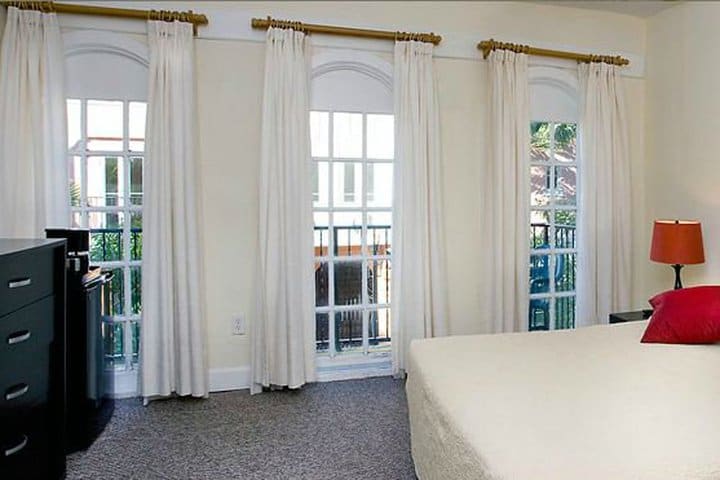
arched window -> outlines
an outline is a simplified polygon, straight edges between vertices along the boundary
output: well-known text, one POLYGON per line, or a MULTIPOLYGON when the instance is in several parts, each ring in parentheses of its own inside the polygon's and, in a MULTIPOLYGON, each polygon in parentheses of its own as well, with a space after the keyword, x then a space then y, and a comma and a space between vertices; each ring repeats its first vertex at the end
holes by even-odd
POLYGON ((344 378, 374 374, 387 374, 390 370, 391 336, 390 297, 393 163, 394 157, 394 124, 391 68, 388 63, 370 54, 354 52, 346 54, 322 54, 314 57, 310 115, 314 180, 313 204, 316 269, 316 339, 319 373, 322 379, 324 367, 332 370, 340 360, 345 368, 344 378))
POLYGON ((107 341, 112 343, 112 353, 105 364, 116 376, 116 395, 131 395, 135 393, 142 305, 141 283, 143 176, 148 67, 147 46, 125 35, 98 31, 75 31, 64 34, 68 133, 68 163, 71 193, 72 226, 90 228, 90 262, 112 272, 113 278, 109 285, 107 341))
POLYGON ((577 198, 578 177, 581 173, 577 153, 578 96, 577 91, 577 77, 574 71, 558 68, 534 66, 530 70, 531 153, 530 162, 530 242, 531 250, 529 287, 530 291, 529 330, 540 330, 573 328, 575 324, 577 249, 576 229, 578 216, 582 214, 578 209, 577 198))

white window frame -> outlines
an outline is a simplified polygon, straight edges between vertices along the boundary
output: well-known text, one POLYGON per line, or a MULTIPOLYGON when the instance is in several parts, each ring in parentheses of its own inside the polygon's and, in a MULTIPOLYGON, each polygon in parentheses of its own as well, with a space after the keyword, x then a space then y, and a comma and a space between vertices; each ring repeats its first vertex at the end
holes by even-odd
POLYGON ((142 314, 132 314, 132 281, 131 272, 133 268, 141 268, 142 260, 131 260, 131 236, 132 214, 143 213, 143 205, 131 205, 131 179, 130 158, 142 158, 144 171, 145 151, 131 151, 129 147, 129 103, 148 103, 144 100, 116 98, 104 98, 72 97, 67 100, 79 100, 81 104, 81 128, 79 141, 74 145, 69 147, 67 152, 68 168, 75 157, 80 157, 81 185, 80 206, 71 206, 71 223, 75 214, 79 214, 81 227, 88 228, 88 213, 118 213, 123 215, 123 258, 118 261, 89 261, 93 265, 97 265, 105 269, 123 269, 123 314, 104 319, 111 329, 114 324, 122 324, 124 364, 120 368, 116 366, 114 371, 116 376, 121 376, 125 373, 132 372, 133 377, 121 382, 132 386, 137 359, 133 360, 132 337, 132 327, 135 322, 142 331, 142 314), (87 104, 88 100, 93 101, 123 102, 123 149, 117 151, 95 150, 87 150, 88 141, 87 104), (122 205, 98 207, 88 206, 88 186, 87 161, 89 157, 116 157, 123 162, 124 188, 122 205))
MULTIPOLYGON (((576 156, 573 162, 561 162, 557 161, 554 154, 555 150, 555 129, 558 124, 578 124, 574 122, 547 120, 532 120, 530 124, 539 123, 546 123, 551 125, 549 156, 549 161, 530 161, 530 171, 535 167, 547 168, 550 173, 550 187, 549 204, 544 206, 533 206, 530 198, 530 211, 543 211, 548 212, 549 223, 548 232, 548 248, 536 249, 530 248, 530 257, 537 256, 548 256, 549 287, 547 292, 530 294, 530 300, 541 299, 549 301, 549 330, 556 330, 556 300, 560 298, 577 297, 577 271, 575 277, 575 290, 567 291, 556 291, 555 276, 556 260, 558 255, 569 254, 574 254, 577 262, 578 251, 576 238, 575 248, 556 248, 556 228, 555 213, 559 211, 575 211, 576 233, 580 215, 577 204, 580 194, 579 190, 581 170, 579 164, 579 152, 576 151, 576 156), (576 167, 576 200, 575 205, 557 205, 554 191, 556 183, 556 167, 576 167)), ((574 302, 574 322, 573 329, 577 324, 577 303, 574 302)), ((532 218, 528 218, 528 227, 532 224, 532 218)), ((528 190, 532 189, 529 183, 528 190)))
MULTIPOLYGON (((383 362, 387 361, 391 352, 392 342, 381 347, 371 348, 369 344, 369 315, 371 311, 390 310, 390 303, 370 303, 367 287, 368 281, 367 273, 371 261, 388 261, 391 270, 392 254, 382 254, 374 255, 370 253, 367 245, 368 213, 376 212, 389 214, 392 218, 392 205, 385 207, 371 207, 367 206, 368 176, 368 164, 396 164, 394 159, 375 159, 367 157, 367 115, 381 115, 392 116, 392 114, 381 112, 350 110, 317 109, 312 112, 328 113, 328 157, 312 157, 313 167, 323 162, 328 164, 328 202, 326 206, 313 206, 313 213, 328 213, 327 246, 328 255, 314 257, 316 263, 326 263, 328 270, 328 306, 315 306, 315 314, 328 314, 328 348, 326 352, 317 352, 318 357, 326 357, 332 359, 342 357, 348 362, 334 363, 332 367, 339 367, 343 370, 357 363, 373 363, 372 357, 383 362), (357 158, 334 157, 333 118, 334 113, 362 114, 362 156, 357 158), (334 305, 335 294, 334 273, 334 265, 338 263, 359 262, 362 266, 362 303, 354 305, 334 305), (354 191, 361 196, 360 206, 334 206, 334 168, 338 163, 362 164, 362 189, 354 191), (334 213, 360 213, 362 218, 360 255, 335 255, 334 213), (362 327, 363 335, 361 351, 339 352, 335 351, 335 313, 358 311, 362 312, 362 327)), ((336 371, 336 375, 347 378, 347 371, 341 374, 336 371)), ((345 182, 344 174, 341 183, 345 182)))

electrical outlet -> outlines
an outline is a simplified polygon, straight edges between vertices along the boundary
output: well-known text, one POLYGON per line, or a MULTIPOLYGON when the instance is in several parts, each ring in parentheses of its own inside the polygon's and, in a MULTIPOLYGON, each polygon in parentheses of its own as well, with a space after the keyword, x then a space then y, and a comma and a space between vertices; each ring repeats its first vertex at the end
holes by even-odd
POLYGON ((232 321, 232 335, 246 335, 246 322, 245 315, 242 313, 233 316, 232 321))

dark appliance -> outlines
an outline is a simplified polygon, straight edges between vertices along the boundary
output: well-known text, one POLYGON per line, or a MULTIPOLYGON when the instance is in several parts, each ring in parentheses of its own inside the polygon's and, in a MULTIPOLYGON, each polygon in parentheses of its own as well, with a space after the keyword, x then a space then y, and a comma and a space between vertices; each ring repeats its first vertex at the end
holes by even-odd
POLYGON ((61 240, 27 239, 0 239, 0 478, 4 480, 62 478, 65 471, 64 426, 65 414, 64 406, 65 364, 64 342, 65 326, 65 242, 61 240))
POLYGON ((108 351, 113 346, 112 329, 103 319, 108 306, 106 285, 111 279, 111 273, 102 272, 101 267, 89 267, 89 229, 49 229, 45 231, 49 238, 66 238, 68 243, 66 264, 67 282, 67 338, 66 342, 67 380, 67 453, 87 449, 104 429, 114 410, 113 390, 114 384, 112 371, 105 368, 106 360, 112 352, 108 351))

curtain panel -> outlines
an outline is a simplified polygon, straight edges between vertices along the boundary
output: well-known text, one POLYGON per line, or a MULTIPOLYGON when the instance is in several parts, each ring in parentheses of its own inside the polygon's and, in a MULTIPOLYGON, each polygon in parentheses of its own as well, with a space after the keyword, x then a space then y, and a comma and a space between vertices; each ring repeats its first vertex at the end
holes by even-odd
POLYGON ((441 152, 438 103, 432 44, 413 41, 404 41, 395 43, 394 66, 396 159, 394 181, 391 306, 393 323, 393 371, 397 374, 405 370, 407 354, 411 340, 447 335, 447 287, 444 230, 442 222, 443 185, 441 174, 441 152))
POLYGON ((150 56, 145 171, 145 194, 143 212, 143 316, 140 358, 140 391, 146 402, 153 397, 163 397, 173 394, 203 397, 208 395, 208 379, 202 297, 201 248, 198 229, 197 177, 195 89, 194 80, 194 42, 192 24, 181 22, 149 21, 148 26, 150 56))
POLYGON ((68 171, 66 156, 67 144, 62 40, 56 15, 9 7, 0 53, 0 237, 44 238, 45 227, 68 227, 70 219, 68 171))
POLYGON ((262 125, 262 140, 259 203, 259 242, 257 310, 257 321, 253 322, 251 364, 252 383, 250 392, 257 393, 264 387, 274 386, 296 388, 315 380, 315 341, 313 232, 309 118, 309 80, 308 76, 309 44, 305 34, 291 29, 271 28, 267 30, 262 125))
POLYGON ((529 295, 529 185, 528 181, 530 148, 529 131, 529 84, 527 55, 504 50, 495 50, 488 56, 489 92, 489 154, 483 169, 481 224, 484 232, 482 244, 487 255, 488 279, 481 295, 493 333, 524 331, 528 329, 529 295))
POLYGON ((581 115, 579 129, 579 147, 582 172, 580 179, 579 191, 577 309, 578 326, 607 323, 609 312, 626 310, 630 305, 631 277, 631 211, 630 165, 627 126, 622 82, 617 66, 601 63, 579 64, 579 76, 581 88, 581 115))

